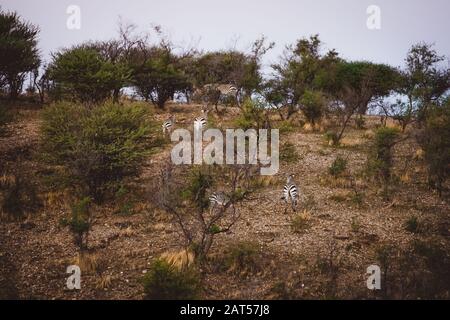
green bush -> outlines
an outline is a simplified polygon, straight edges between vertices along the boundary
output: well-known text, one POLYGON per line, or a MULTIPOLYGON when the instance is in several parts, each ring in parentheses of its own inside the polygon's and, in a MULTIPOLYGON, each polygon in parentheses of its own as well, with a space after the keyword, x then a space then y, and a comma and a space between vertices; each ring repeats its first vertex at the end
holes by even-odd
POLYGON ((137 106, 122 106, 109 103, 99 107, 89 110, 77 105, 65 103, 49 106, 43 113, 42 137, 43 143, 43 158, 50 163, 64 166, 70 175, 83 192, 93 197, 98 202, 102 200, 106 192, 112 188, 117 188, 117 184, 126 177, 136 175, 141 167, 144 158, 148 153, 151 142, 149 136, 150 126, 146 118, 147 109, 137 106))
POLYGON ((264 112, 264 107, 262 102, 248 98, 244 102, 242 105, 242 110, 240 115, 236 119, 234 123, 236 127, 240 128, 244 130, 251 129, 258 129, 263 128, 263 124, 266 119, 264 112))
POLYGON ((319 122, 323 115, 324 105, 325 105, 324 96, 319 92, 314 91, 306 90, 300 100, 301 105, 301 109, 306 119, 310 124, 314 125, 319 122))
POLYGON ((392 159, 393 155, 393 148, 398 140, 399 131, 396 128, 382 127, 375 131, 375 142, 371 152, 369 152, 367 160, 367 171, 370 176, 374 177, 383 184, 384 188, 383 194, 387 195, 387 187, 391 181, 392 175, 391 171, 393 163, 392 159))
POLYGON ((62 220, 62 224, 68 226, 74 235, 75 243, 77 245, 82 249, 87 248, 87 237, 91 226, 90 217, 90 206, 91 200, 88 196, 71 205, 71 213, 70 217, 62 220))
POLYGON ((182 300, 195 299, 198 297, 200 290, 200 280, 198 274, 194 269, 180 270, 163 260, 155 260, 152 264, 149 270, 143 279, 144 291, 147 299, 164 300, 182 300))
POLYGON ((339 156, 336 157, 336 158, 328 169, 329 174, 335 177, 339 176, 340 175, 346 170, 347 164, 347 160, 339 156))
POLYGON ((428 169, 428 181, 430 186, 437 190, 441 197, 444 190, 445 183, 450 175, 450 169, 449 165, 450 161, 450 98, 446 104, 441 107, 435 107, 428 116, 423 134, 419 137, 419 141, 425 153, 425 159, 428 169))
POLYGON ((295 128, 291 121, 286 120, 282 120, 278 125, 279 133, 281 134, 293 132, 295 131, 295 128))

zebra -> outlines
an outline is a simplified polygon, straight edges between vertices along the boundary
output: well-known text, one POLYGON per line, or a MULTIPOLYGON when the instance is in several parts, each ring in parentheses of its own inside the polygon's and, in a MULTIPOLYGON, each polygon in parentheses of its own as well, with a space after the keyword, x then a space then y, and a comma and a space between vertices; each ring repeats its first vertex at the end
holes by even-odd
POLYGON ((213 192, 209 198, 212 209, 217 206, 226 207, 230 200, 229 198, 225 193, 221 192, 213 192))
POLYGON ((170 133, 172 130, 174 126, 175 122, 175 116, 173 115, 171 115, 168 120, 164 121, 164 123, 162 125, 163 134, 170 133))
POLYGON ((231 84, 223 84, 213 83, 211 84, 206 84, 202 87, 195 91, 194 95, 199 96, 208 103, 212 103, 215 107, 216 112, 218 112, 218 104, 223 97, 227 97, 232 96, 236 101, 239 105, 238 96, 237 98, 238 93, 238 89, 235 85, 231 84))
POLYGON ((206 126, 208 118, 207 119, 209 110, 202 109, 202 114, 200 117, 196 117, 194 120, 194 129, 197 130, 201 130, 206 126))
MULTIPOLYGON (((290 175, 287 177, 287 181, 283 189, 283 195, 281 199, 285 200, 286 206, 290 201, 293 211, 296 212, 297 203, 298 203, 299 194, 298 189, 293 179, 294 175, 290 175)), ((285 210, 285 214, 287 210, 287 208, 286 207, 285 210)))

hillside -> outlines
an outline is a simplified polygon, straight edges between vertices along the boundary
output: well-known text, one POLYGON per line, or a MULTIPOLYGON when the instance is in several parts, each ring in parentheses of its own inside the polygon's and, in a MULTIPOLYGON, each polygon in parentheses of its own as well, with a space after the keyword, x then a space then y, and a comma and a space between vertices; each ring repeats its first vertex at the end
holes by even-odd
MULTIPOLYGON (((450 207, 447 201, 428 188, 424 162, 414 139, 406 139, 395 146, 394 171, 397 179, 387 200, 382 198, 379 187, 363 176, 368 155, 373 145, 374 130, 380 121, 378 116, 365 116, 365 129, 357 129, 353 122, 339 147, 329 146, 324 138, 324 130, 302 127, 301 118, 297 114, 289 122, 291 127, 280 134, 281 147, 290 145, 290 152, 281 163, 278 175, 260 179, 260 186, 236 207, 241 217, 231 230, 216 236, 207 262, 202 268, 202 288, 200 297, 204 299, 259 299, 364 298, 385 297, 392 298, 449 297, 449 279, 441 277, 449 265, 450 241, 450 207), (368 290, 366 268, 374 263, 389 269, 387 289, 376 292, 368 290), (281 197, 284 183, 288 174, 294 174, 301 195, 297 212, 287 209, 281 197), (346 170, 336 178, 329 174, 329 168, 338 155, 347 160, 346 170), (382 259, 389 255, 389 265, 382 259)), ((38 106, 19 106, 13 123, 8 125, 6 135, 0 137, 0 171, 3 184, 20 176, 22 197, 27 204, 23 218, 15 219, 3 215, 0 231, 0 296, 27 299, 144 299, 142 279, 154 259, 164 253, 183 250, 183 237, 170 215, 154 206, 149 194, 160 169, 166 164, 172 144, 168 142, 153 150, 139 176, 127 182, 131 191, 122 200, 128 207, 113 201, 94 206, 92 228, 89 234, 88 250, 80 257, 69 230, 60 221, 68 214, 73 198, 70 189, 58 189, 51 180, 50 169, 40 161, 40 130, 42 109, 38 106), (82 289, 70 291, 66 287, 66 267, 72 264, 80 265, 82 270, 82 289)), ((201 106, 172 104, 166 107, 167 112, 153 111, 152 120, 159 126, 172 113, 177 115, 176 127, 189 127, 201 106)), ((237 108, 230 108, 222 115, 211 114, 212 122, 222 128, 227 128, 239 114, 237 108)), ((280 126, 280 120, 276 114, 271 114, 273 127, 280 126)), ((411 126, 404 135, 413 135, 415 128, 411 126)), ((390 118, 386 126, 397 126, 390 118)))

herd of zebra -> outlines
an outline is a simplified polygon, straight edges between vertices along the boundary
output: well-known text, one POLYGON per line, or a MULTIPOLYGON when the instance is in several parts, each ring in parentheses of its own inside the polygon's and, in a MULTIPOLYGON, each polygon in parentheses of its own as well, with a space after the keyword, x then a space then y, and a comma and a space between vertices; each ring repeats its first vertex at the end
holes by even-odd
MULTIPOLYGON (((289 175, 284 186, 281 199, 285 202, 286 205, 291 205, 293 211, 295 212, 297 207, 299 196, 299 191, 297 186, 294 180, 294 175, 289 175)), ((216 206, 220 206, 225 207, 231 199, 223 192, 214 192, 209 198, 212 208, 216 206)), ((206 126, 208 118, 209 109, 201 109, 201 116, 194 118, 194 130, 201 130, 206 126)), ((176 118, 172 114, 167 120, 163 122, 162 126, 162 130, 164 135, 168 134, 170 135, 175 125, 176 118)), ((286 213, 287 207, 285 211, 286 213)))

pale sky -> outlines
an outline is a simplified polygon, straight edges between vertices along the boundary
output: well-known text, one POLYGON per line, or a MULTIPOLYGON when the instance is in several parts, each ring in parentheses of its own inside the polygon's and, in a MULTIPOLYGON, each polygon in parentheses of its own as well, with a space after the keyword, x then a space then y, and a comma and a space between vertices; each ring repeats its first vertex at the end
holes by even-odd
POLYGON ((440 54, 450 56, 450 20, 447 16, 450 12, 450 0, 413 1, 409 0, 273 0, 230 0, 224 1, 204 0, 0 0, 0 5, 3 10, 15 10, 23 17, 41 28, 39 47, 43 54, 44 59, 48 60, 49 52, 87 40, 105 40, 116 36, 119 16, 124 20, 137 24, 141 30, 149 29, 152 24, 161 25, 175 43, 186 44, 193 40, 199 40, 199 48, 206 50, 216 50, 230 47, 237 39, 237 48, 247 50, 250 46, 251 42, 263 34, 276 43, 276 47, 265 58, 266 65, 276 60, 283 50, 284 46, 302 37, 317 33, 325 44, 325 48, 334 48, 345 58, 353 60, 368 60, 401 66, 409 47, 414 43, 422 41, 433 43, 440 54), (81 10, 81 30, 70 30, 65 26, 69 16, 66 12, 69 5, 77 5, 81 10), (371 5, 377 5, 381 11, 381 30, 369 30, 366 24, 368 16, 366 10, 371 5))

